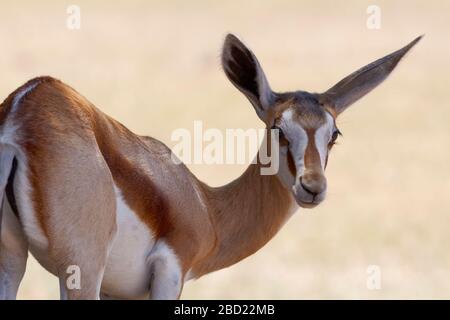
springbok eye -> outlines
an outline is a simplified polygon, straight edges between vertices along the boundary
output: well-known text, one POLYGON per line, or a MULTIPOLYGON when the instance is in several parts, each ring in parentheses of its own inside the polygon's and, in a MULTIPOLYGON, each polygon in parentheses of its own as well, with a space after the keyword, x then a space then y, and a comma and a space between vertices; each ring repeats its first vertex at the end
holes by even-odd
POLYGON ((338 131, 334 131, 332 135, 331 141, 334 142, 337 140, 338 136, 338 131))
POLYGON ((334 130, 330 141, 329 143, 330 145, 334 145, 339 135, 341 134, 339 130, 337 129, 335 130, 334 130))

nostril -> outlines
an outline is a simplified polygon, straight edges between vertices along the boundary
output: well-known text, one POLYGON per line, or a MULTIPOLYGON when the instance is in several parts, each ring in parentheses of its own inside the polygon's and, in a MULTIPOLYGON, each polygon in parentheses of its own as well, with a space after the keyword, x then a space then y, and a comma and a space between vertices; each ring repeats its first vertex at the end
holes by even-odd
POLYGON ((306 191, 315 197, 319 192, 317 192, 310 186, 309 186, 303 182, 303 180, 301 177, 300 182, 302 186, 305 190, 306 191))

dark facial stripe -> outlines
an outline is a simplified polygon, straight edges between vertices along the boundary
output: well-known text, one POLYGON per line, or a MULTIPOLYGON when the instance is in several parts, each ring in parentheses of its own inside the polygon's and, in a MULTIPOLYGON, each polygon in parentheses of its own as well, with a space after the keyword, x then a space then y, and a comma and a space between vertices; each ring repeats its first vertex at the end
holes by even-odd
POLYGON ((290 150, 288 150, 288 159, 287 157, 289 171, 290 171, 293 176, 296 177, 296 169, 295 162, 290 150))
POLYGON ((316 146, 315 141, 315 134, 316 130, 314 129, 308 129, 304 130, 306 131, 308 139, 308 143, 305 152, 304 159, 305 167, 306 171, 314 172, 316 171, 320 172, 322 168, 321 167, 321 162, 320 155, 316 146))

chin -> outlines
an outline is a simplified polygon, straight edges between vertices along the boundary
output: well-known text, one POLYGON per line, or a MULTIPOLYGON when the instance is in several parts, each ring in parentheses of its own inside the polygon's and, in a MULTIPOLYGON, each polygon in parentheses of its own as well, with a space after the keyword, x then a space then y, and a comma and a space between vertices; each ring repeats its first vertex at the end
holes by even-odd
POLYGON ((320 204, 320 201, 319 203, 311 202, 304 202, 300 200, 296 199, 297 204, 301 207, 304 208, 310 209, 314 208, 320 204))

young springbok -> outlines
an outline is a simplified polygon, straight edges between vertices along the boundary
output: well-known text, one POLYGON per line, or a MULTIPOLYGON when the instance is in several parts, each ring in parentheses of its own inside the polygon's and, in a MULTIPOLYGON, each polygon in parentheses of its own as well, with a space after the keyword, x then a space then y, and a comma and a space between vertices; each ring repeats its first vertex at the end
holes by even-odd
POLYGON ((41 77, 30 80, 7 97, 0 108, 0 195, 1 199, 0 298, 14 299, 25 270, 29 250, 42 266, 59 278, 61 299, 129 298, 178 299, 186 281, 232 265, 257 251, 271 239, 298 207, 312 208, 324 200, 327 186, 324 174, 329 152, 339 135, 335 120, 346 108, 373 89, 387 77, 406 53, 419 41, 419 37, 403 48, 362 68, 343 79, 326 92, 319 94, 301 91, 282 93, 272 91, 257 58, 239 39, 230 34, 226 37, 222 53, 222 66, 227 77, 248 99, 266 126, 268 135, 274 129, 278 130, 279 169, 276 175, 260 175, 261 161, 256 161, 237 179, 223 187, 213 188, 200 181, 182 164, 174 163, 170 149, 155 139, 136 135, 118 122, 103 113, 72 88, 50 77, 41 77), (79 270, 80 285, 69 286, 73 271, 79 270))

